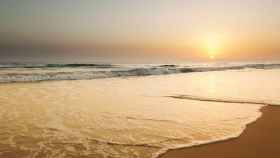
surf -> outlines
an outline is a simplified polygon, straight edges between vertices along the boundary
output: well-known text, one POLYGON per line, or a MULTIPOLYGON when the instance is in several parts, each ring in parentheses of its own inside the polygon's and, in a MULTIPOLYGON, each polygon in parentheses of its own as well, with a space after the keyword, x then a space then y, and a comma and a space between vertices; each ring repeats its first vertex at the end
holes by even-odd
POLYGON ((34 82, 49 81, 70 80, 86 80, 108 78, 140 77, 142 76, 163 75, 173 74, 188 73, 202 72, 221 71, 233 70, 254 69, 280 69, 280 64, 276 63, 261 63, 255 64, 221 64, 215 65, 211 64, 191 65, 186 64, 176 65, 128 65, 122 64, 123 65, 112 64, 4 64, 0 65, 0 83, 34 82))

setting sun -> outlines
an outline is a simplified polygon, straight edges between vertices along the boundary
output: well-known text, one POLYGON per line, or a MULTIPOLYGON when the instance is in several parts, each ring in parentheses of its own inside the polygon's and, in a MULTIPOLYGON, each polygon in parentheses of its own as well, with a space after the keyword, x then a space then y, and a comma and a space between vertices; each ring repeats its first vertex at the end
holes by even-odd
POLYGON ((209 58, 211 59, 215 59, 218 54, 221 53, 220 50, 222 46, 221 39, 222 38, 218 35, 208 35, 207 39, 206 37, 204 43, 205 50, 208 55, 209 58))

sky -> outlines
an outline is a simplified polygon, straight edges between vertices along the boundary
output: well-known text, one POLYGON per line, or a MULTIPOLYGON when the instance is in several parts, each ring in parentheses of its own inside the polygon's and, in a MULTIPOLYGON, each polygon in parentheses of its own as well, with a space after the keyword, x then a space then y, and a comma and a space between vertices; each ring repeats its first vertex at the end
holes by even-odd
POLYGON ((168 61, 191 61, 220 60, 280 60, 280 0, 274 0, 151 0, 37 0, 1 0, 0 5, 0 61, 27 60, 35 61, 46 60, 89 60, 101 59, 129 61, 163 62, 168 61))

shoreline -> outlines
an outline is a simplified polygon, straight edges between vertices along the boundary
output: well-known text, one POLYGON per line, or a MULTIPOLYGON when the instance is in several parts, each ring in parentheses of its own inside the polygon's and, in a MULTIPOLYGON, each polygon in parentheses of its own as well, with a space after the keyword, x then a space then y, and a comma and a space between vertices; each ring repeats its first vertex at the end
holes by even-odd
POLYGON ((246 128, 243 132, 239 137, 227 140, 196 146, 177 149, 172 149, 161 155, 158 158, 212 158, 224 158, 225 156, 228 158, 260 158, 269 157, 271 158, 280 156, 279 144, 280 146, 280 128, 279 124, 280 120, 280 108, 276 106, 264 106, 260 111, 262 112, 262 116, 255 121, 250 124, 248 124, 246 128))

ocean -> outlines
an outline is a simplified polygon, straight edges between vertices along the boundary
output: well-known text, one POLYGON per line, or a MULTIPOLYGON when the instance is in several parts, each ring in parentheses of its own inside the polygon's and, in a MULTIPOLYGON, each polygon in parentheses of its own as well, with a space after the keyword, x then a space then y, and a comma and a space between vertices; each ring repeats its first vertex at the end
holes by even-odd
POLYGON ((243 132, 247 125, 257 120, 261 115, 260 109, 265 106, 280 106, 280 100, 280 64, 274 63, 246 63, 198 64, 159 65, 151 64, 142 65, 106 64, 18 64, 0 64, 0 157, 35 158, 148 158, 155 158, 170 149, 193 146, 235 138, 243 132))
POLYGON ((69 64, 22 64, 18 63, 4 64, 0 64, 0 83, 21 82, 34 82, 39 81, 62 80, 83 80, 90 79, 107 78, 139 76, 160 75, 172 74, 187 73, 199 72, 220 71, 230 70, 255 69, 269 69, 280 68, 280 64, 270 62, 272 63, 194 63, 173 65, 171 64, 167 65, 153 64, 91 64, 79 64, 75 63, 69 64))

